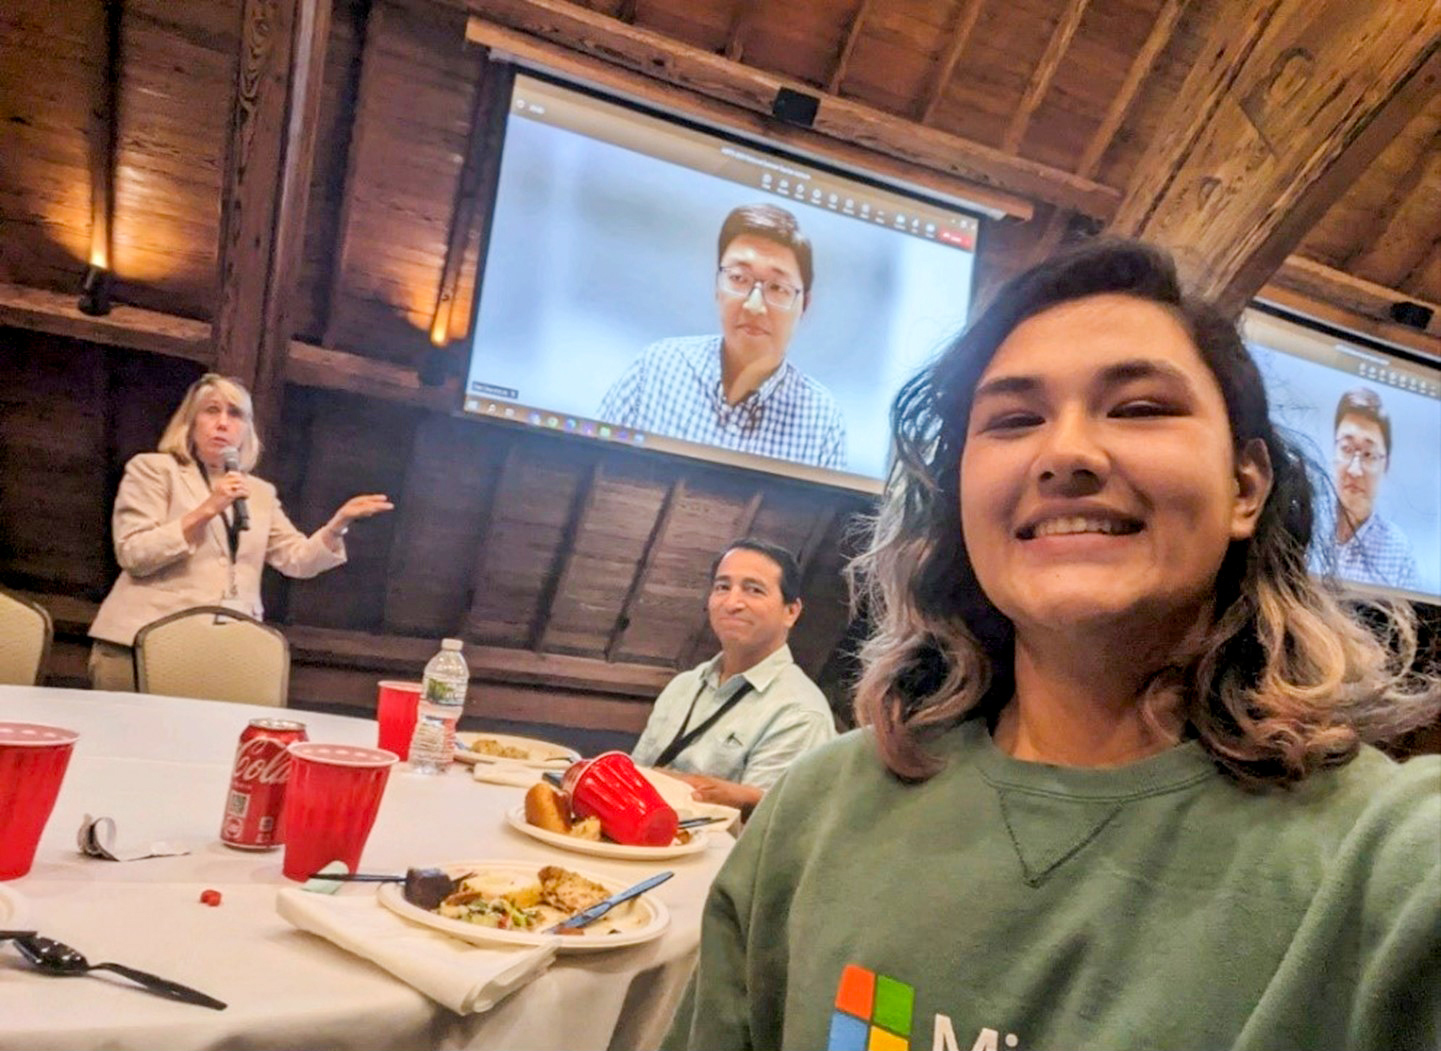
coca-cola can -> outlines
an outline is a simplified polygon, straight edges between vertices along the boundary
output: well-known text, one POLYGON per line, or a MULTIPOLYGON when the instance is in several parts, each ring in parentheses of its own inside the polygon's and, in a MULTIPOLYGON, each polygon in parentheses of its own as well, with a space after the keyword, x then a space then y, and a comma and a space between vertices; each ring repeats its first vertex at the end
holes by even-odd
POLYGON ((239 738, 220 834, 221 841, 230 847, 249 850, 272 850, 284 843, 282 821, 285 793, 290 771, 290 758, 287 748, 291 742, 308 740, 304 722, 277 719, 258 719, 250 721, 239 738))

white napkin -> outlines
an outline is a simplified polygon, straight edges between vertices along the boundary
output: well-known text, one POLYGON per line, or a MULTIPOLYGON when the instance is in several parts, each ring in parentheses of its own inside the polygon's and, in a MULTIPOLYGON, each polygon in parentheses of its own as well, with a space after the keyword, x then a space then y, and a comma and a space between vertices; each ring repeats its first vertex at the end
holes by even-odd
POLYGON ((472 776, 477 781, 528 788, 542 779, 542 770, 515 763, 475 763, 472 768, 472 776))
POLYGON ((532 947, 480 947, 406 921, 382 906, 373 895, 333 897, 286 888, 277 892, 277 913, 300 930, 320 935, 343 949, 372 962, 457 1014, 483 1013, 545 971, 555 959, 555 944, 532 947))
POLYGON ((190 851, 183 846, 167 841, 155 841, 148 844, 128 844, 123 846, 118 843, 116 824, 114 820, 108 817, 93 818, 87 813, 77 834, 77 845, 80 852, 89 856, 112 861, 130 861, 153 857, 185 855, 190 851))

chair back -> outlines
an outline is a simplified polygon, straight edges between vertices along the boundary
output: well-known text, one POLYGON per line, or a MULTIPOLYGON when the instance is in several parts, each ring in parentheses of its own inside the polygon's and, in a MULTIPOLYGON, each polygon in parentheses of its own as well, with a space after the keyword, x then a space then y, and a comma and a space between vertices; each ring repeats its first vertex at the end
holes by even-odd
POLYGON ((135 639, 137 683, 139 692, 282 707, 286 705, 289 669, 288 643, 281 632, 253 618, 221 606, 199 606, 163 617, 141 628, 135 639))
POLYGON ((49 613, 42 606, 11 592, 0 588, 0 684, 15 685, 36 685, 40 681, 53 638, 53 625, 49 613))

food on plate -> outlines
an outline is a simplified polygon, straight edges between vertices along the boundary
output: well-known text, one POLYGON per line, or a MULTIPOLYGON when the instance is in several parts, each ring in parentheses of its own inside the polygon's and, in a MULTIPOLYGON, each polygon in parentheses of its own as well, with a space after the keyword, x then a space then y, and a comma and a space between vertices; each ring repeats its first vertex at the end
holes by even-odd
POLYGON ((545 782, 537 782, 528 791, 525 797, 525 815, 527 822, 545 830, 562 834, 571 834, 572 824, 568 805, 564 796, 545 782))
POLYGON ((543 759, 545 756, 537 756, 532 749, 506 744, 491 738, 475 738, 468 746, 467 750, 477 754, 507 759, 524 760, 543 759))
POLYGON ((220 906, 222 899, 222 895, 218 890, 212 889, 204 889, 200 895, 199 900, 202 904, 213 907, 220 906))
POLYGON ((576 820, 572 824, 568 834, 576 838, 599 842, 602 838, 602 832, 599 818, 592 816, 576 820))
MULTIPOLYGON (((530 932, 538 932, 563 921, 606 898, 610 893, 605 887, 579 874, 557 866, 544 866, 532 878, 498 873, 472 873, 460 880, 458 889, 432 910, 445 917, 492 928, 530 932)), ((590 927, 580 929, 577 934, 593 929, 598 933, 620 933, 624 928, 621 916, 612 922, 608 916, 590 927)))
POLYGON ((423 909, 434 910, 439 903, 457 891, 460 881, 452 878, 440 868, 408 868, 404 882, 403 896, 405 900, 423 909))
MULTIPOLYGON (((525 818, 527 823, 547 831, 586 840, 612 842, 603 836, 599 818, 594 816, 577 818, 572 815, 566 796, 546 782, 536 782, 527 792, 524 803, 525 818)), ((691 834, 686 830, 679 830, 675 838, 675 843, 684 844, 690 842, 691 834)))

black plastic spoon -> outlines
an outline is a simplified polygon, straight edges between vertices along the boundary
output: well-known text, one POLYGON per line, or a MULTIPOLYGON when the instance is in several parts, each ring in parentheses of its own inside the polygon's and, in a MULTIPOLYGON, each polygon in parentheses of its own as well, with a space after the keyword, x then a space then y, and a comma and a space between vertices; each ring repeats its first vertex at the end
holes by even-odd
POLYGON ((59 976, 80 976, 99 969, 119 974, 147 989, 171 999, 216 1010, 225 1010, 227 1004, 191 988, 127 966, 110 962, 92 964, 78 951, 59 941, 36 935, 13 938, 14 944, 24 958, 43 972, 59 976))

